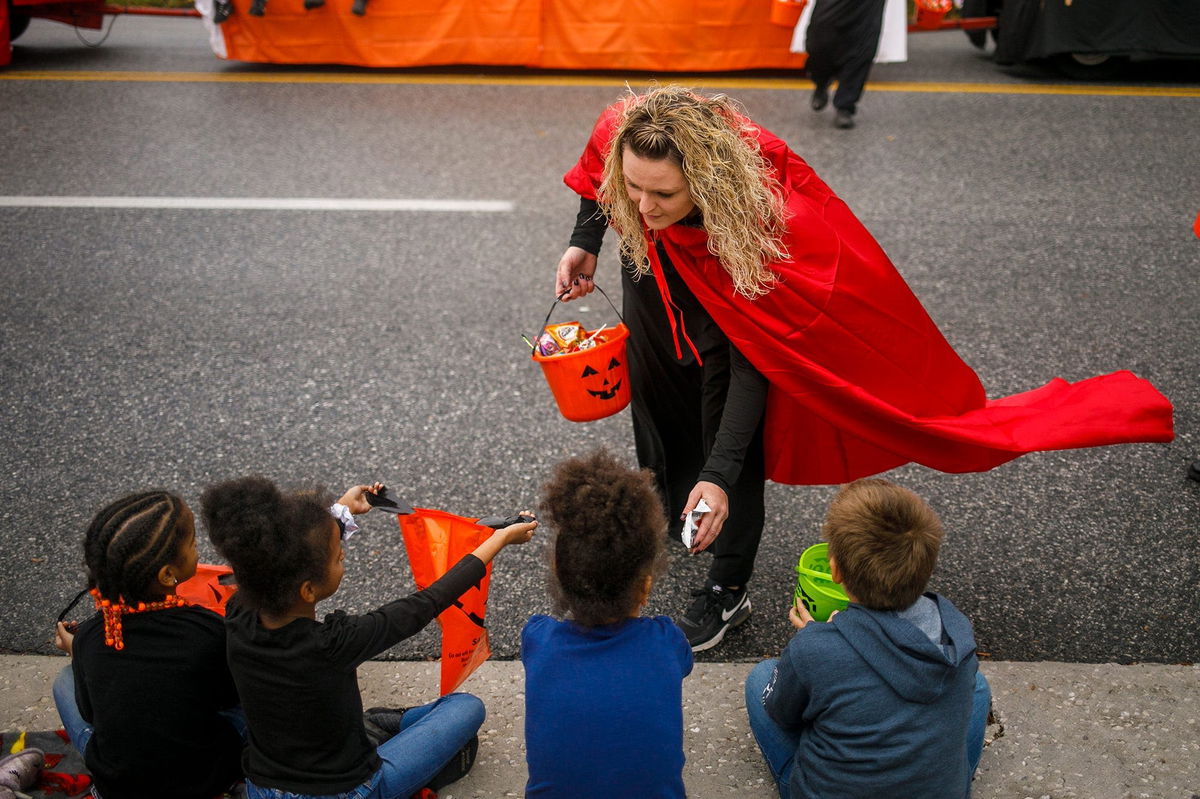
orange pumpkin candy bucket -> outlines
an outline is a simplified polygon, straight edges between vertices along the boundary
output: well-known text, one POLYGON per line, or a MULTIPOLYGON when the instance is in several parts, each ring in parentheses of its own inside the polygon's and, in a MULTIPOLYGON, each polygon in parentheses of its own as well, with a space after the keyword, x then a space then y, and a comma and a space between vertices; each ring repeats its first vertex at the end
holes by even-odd
MULTIPOLYGON (((592 344, 586 348, 543 354, 538 348, 546 336, 552 336, 551 329, 550 318, 559 302, 556 298, 542 326, 531 356, 540 366, 560 411, 567 420, 578 422, 594 421, 613 415, 624 409, 631 401, 625 346, 630 332, 623 321, 611 328, 606 326, 590 334, 592 344)), ((616 308, 603 290, 597 288, 617 313, 616 308)))

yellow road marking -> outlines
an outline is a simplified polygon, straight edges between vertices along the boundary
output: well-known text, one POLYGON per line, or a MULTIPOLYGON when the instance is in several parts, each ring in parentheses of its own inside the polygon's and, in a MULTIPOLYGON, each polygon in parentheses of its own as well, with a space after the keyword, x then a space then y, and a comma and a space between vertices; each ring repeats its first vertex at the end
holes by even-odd
MULTIPOLYGON (((653 80, 644 76, 626 78, 588 75, 490 75, 442 73, 412 74, 378 73, 250 72, 52 71, 14 71, 0 71, 0 80, 19 81, 63 81, 300 84, 373 85, 413 85, 422 84, 463 85, 589 86, 645 85, 653 80)), ((977 83, 880 81, 868 83, 867 90, 874 92, 926 93, 962 93, 1200 98, 1200 87, 1090 85, 1084 84, 977 83)), ((672 74, 659 77, 657 82, 725 88, 779 90, 801 90, 812 87, 808 79, 783 77, 726 77, 672 74)))

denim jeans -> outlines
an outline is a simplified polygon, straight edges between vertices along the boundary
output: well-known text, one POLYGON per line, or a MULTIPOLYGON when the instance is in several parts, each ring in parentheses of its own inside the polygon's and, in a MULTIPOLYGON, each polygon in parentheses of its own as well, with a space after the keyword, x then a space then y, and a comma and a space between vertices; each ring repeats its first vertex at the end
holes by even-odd
POLYGON ((410 709, 403 717, 399 733, 378 747, 377 752, 383 762, 379 769, 366 781, 347 792, 323 795, 301 794, 256 785, 247 777, 246 786, 248 799, 408 799, 426 785, 479 730, 486 716, 483 702, 469 693, 452 693, 429 704, 410 709))
MULTIPOLYGON (((762 701, 762 694, 772 675, 777 659, 771 659, 758 663, 748 675, 745 686, 747 710, 751 729, 777 785, 781 799, 789 799, 788 784, 795 754, 799 744, 799 732, 782 728, 768 715, 762 701)), ((969 773, 973 777, 981 756, 988 714, 991 704, 990 688, 981 671, 977 673, 973 697, 972 711, 967 732, 967 750, 969 773)))
POLYGON ((77 705, 72 665, 68 664, 57 676, 52 686, 52 695, 61 720, 71 742, 76 749, 83 755, 92 736, 94 727, 83 719, 77 705))

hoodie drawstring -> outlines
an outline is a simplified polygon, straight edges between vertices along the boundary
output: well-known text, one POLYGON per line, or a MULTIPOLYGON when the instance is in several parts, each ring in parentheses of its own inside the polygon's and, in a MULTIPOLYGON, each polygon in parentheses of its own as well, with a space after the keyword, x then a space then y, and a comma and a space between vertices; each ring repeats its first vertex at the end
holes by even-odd
POLYGON ((687 333, 682 314, 672 300, 662 263, 658 257, 656 240, 651 239, 651 246, 647 248, 647 253, 651 262, 652 272, 666 311, 671 331, 677 359, 682 360, 682 351, 679 338, 681 332, 698 364, 702 365, 703 361, 695 345, 687 333), (678 324, 675 317, 677 313, 679 317, 678 324))

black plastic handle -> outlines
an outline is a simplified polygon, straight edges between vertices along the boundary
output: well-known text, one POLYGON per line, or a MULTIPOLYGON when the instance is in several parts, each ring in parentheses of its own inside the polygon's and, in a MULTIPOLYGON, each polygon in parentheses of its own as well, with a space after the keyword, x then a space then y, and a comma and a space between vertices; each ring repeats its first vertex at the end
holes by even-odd
MULTIPOLYGON (((549 322, 554 310, 568 292, 563 292, 553 303, 542 325, 537 331, 533 339, 536 353, 536 343, 549 322)), ((624 322, 622 315, 606 292, 598 285, 593 282, 594 288, 601 293, 608 302, 623 325, 624 322)))

